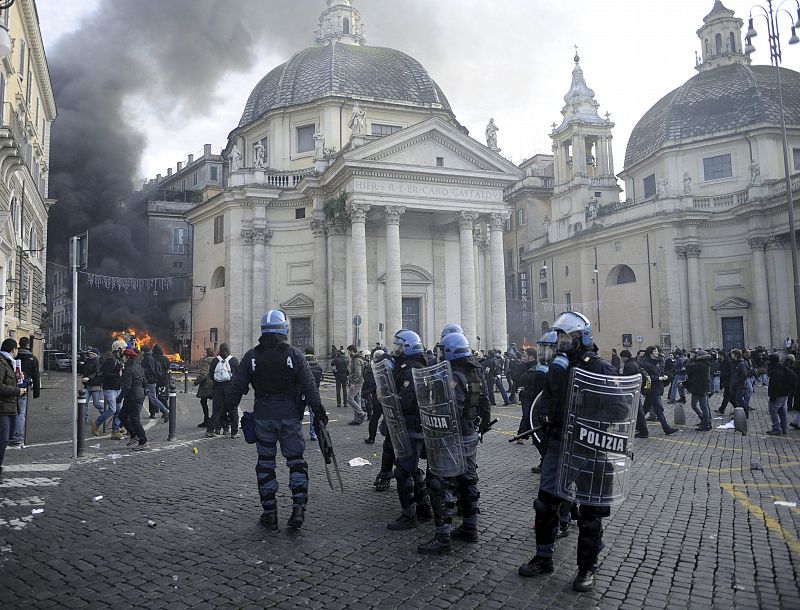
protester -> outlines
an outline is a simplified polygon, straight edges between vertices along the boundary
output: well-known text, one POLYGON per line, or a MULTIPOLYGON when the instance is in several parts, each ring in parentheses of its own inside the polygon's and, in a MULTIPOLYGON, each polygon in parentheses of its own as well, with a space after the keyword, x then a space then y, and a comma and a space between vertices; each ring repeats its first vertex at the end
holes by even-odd
POLYGON ((353 409, 354 419, 347 425, 359 425, 363 423, 366 418, 366 414, 362 408, 361 403, 361 389, 364 382, 364 368, 366 364, 364 359, 354 344, 347 347, 350 358, 350 362, 347 383, 347 404, 353 409))
POLYGON ((133 446, 133 451, 142 451, 150 448, 146 434, 141 422, 141 411, 145 396, 145 390, 149 385, 146 379, 145 371, 138 361, 138 354, 134 349, 128 348, 122 352, 124 367, 122 375, 120 391, 118 399, 122 406, 120 413, 120 419, 130 435, 128 446, 133 446))
POLYGON ((793 393, 797 380, 795 373, 787 366, 780 363, 778 354, 774 353, 768 356, 767 372, 768 376, 768 409, 772 424, 772 428, 767 431, 767 435, 784 435, 788 433, 787 397, 793 393))
POLYGON ((154 420, 157 412, 161 412, 163 421, 167 423, 169 415, 169 410, 166 406, 157 396, 157 382, 163 378, 164 371, 162 363, 160 359, 156 359, 149 347, 145 346, 142 351, 143 354, 141 364, 141 368, 143 369, 146 383, 146 394, 149 402, 150 418, 154 420))
POLYGON ((207 347, 205 351, 205 358, 201 361, 200 370, 198 375, 192 383, 198 387, 196 397, 200 399, 200 402, 203 413, 203 421, 196 426, 199 428, 207 428, 210 422, 210 416, 208 404, 208 399, 213 397, 213 380, 210 375, 210 371, 216 358, 212 347, 207 347))
POLYGON ((230 434, 232 439, 239 439, 238 428, 238 405, 231 403, 225 404, 225 394, 238 367, 239 361, 230 354, 228 343, 222 343, 210 374, 213 380, 213 414, 205 435, 211 438, 220 435, 221 419, 223 414, 227 415, 230 426, 230 434))
MULTIPOLYGON (((102 384, 102 376, 100 370, 100 363, 99 354, 95 349, 90 349, 84 362, 82 369, 82 381, 87 391, 87 406, 92 403, 99 413, 103 413, 102 384)), ((88 410, 86 416, 88 422, 88 410)))
POLYGON ((349 371, 350 360, 345 356, 343 351, 338 351, 332 362, 332 366, 334 370, 334 375, 336 386, 336 397, 337 407, 342 407, 347 400, 347 383, 349 371))
POLYGON ((0 347, 0 478, 2 474, 2 464, 13 424, 14 418, 18 413, 18 398, 27 394, 27 388, 18 387, 18 380, 16 375, 14 362, 17 357, 18 347, 15 339, 5 339, 0 347))
POLYGON ((112 419, 112 433, 111 438, 116 441, 124 438, 124 430, 120 430, 119 412, 120 406, 117 401, 121 386, 121 379, 123 364, 121 359, 123 350, 127 349, 127 343, 123 340, 115 340, 112 345, 111 351, 102 362, 100 370, 101 374, 104 399, 104 411, 92 425, 92 433, 95 437, 100 434, 100 427, 107 419, 112 419))
POLYGON ((19 412, 15 419, 15 424, 9 444, 13 446, 18 446, 23 444, 25 440, 25 433, 28 401, 30 396, 34 399, 40 398, 40 385, 39 362, 29 349, 29 337, 21 337, 19 341, 19 346, 17 359, 20 363, 23 378, 21 386, 33 391, 32 392, 21 395, 18 402, 19 406, 19 412))

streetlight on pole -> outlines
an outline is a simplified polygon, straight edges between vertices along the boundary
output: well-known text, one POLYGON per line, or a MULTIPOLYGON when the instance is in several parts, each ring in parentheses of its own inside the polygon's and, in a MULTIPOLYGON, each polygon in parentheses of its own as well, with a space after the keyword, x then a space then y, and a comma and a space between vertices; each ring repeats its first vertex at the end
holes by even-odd
POLYGON ((777 78, 784 163, 786 198, 792 265, 795 318, 795 331, 800 335, 800 269, 798 265, 798 251, 795 231, 794 208, 790 174, 789 155, 783 98, 782 79, 780 64, 782 59, 778 21, 781 13, 785 13, 790 18, 791 26, 791 36, 788 43, 792 45, 800 43, 800 39, 796 33, 796 28, 800 27, 800 0, 794 0, 797 10, 797 20, 787 9, 781 8, 786 0, 773 9, 773 0, 767 0, 767 8, 759 4, 754 5, 750 12, 746 37, 745 53, 749 56, 756 50, 751 40, 757 37, 757 32, 754 27, 753 9, 758 9, 762 12, 767 24, 767 31, 770 50, 770 60, 776 71, 777 78))

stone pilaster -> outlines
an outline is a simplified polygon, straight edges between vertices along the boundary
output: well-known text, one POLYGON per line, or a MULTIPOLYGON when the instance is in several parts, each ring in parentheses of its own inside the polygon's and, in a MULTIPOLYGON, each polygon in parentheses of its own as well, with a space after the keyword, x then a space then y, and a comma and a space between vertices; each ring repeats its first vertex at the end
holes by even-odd
POLYGON ((388 338, 402 328, 402 275, 400 241, 400 216, 405 212, 405 208, 397 206, 386 206, 384 210, 386 223, 386 327, 385 333, 388 338))
POLYGON ((765 241, 769 309, 770 315, 772 339, 772 344, 761 344, 767 347, 783 347, 785 338, 791 335, 790 328, 790 320, 793 316, 793 292, 791 280, 787 272, 785 242, 777 236, 773 236, 765 241))
MULTIPOLYGON (((492 331, 492 264, 489 240, 484 238, 480 245, 483 261, 483 292, 482 296, 483 300, 483 317, 484 333, 481 337, 480 348, 486 350, 491 349, 493 336, 492 331)), ((486 227, 488 234, 488 224, 486 227)))
POLYGON ((460 212, 459 219, 460 251, 461 316, 461 325, 468 340, 472 344, 476 342, 476 304, 473 233, 474 225, 478 214, 470 212, 460 212))
POLYGON ((476 299, 476 326, 475 328, 476 336, 481 336, 485 335, 484 322, 484 280, 482 276, 483 264, 482 264, 480 247, 483 240, 480 229, 476 228, 473 235, 474 245, 473 249, 476 299))
POLYGON ((503 352, 507 351, 507 329, 505 276, 503 246, 503 230, 508 214, 495 213, 490 216, 489 223, 490 235, 491 269, 491 299, 492 321, 492 347, 503 352))
POLYGON ((252 230, 251 238, 253 251, 252 268, 253 285, 252 290, 252 317, 253 321, 252 334, 256 337, 260 336, 260 322, 261 318, 267 310, 268 296, 267 249, 267 244, 271 240, 273 233, 265 227, 257 227, 252 230))
POLYGON ((681 331, 682 337, 681 336, 682 345, 673 343, 674 347, 681 347, 689 348, 691 341, 689 319, 690 321, 689 304, 689 292, 688 269, 687 250, 685 246, 676 246, 675 251, 678 258, 680 305, 681 331))
MULTIPOLYGON (((237 319, 234 315, 230 315, 233 328, 231 335, 231 342, 237 343, 237 350, 231 345, 231 353, 240 357, 249 347, 253 341, 252 331, 253 327, 253 287, 254 279, 252 271, 248 271, 247 267, 252 267, 254 238, 255 232, 249 221, 240 232, 242 243, 241 254, 242 264, 235 272, 241 276, 241 318, 237 319)), ((226 274, 226 281, 232 274, 226 274)))
MULTIPOLYGON (((443 237, 444 228, 437 225, 431 225, 430 229, 431 233, 433 260, 433 288, 434 310, 434 330, 432 334, 438 339, 438 334, 441 330, 449 321, 447 318, 447 296, 446 277, 447 273, 446 252, 446 243, 443 237)), ((387 333, 387 338, 392 336, 387 333)))
POLYGON ((327 358, 329 351, 327 277, 328 279, 327 250, 327 228, 323 217, 316 217, 311 220, 310 226, 314 239, 314 263, 313 267, 314 289, 313 330, 314 349, 319 358, 323 359, 327 358))
POLYGON ((331 291, 329 300, 330 322, 330 341, 338 346, 348 346, 350 322, 347 318, 346 284, 347 270, 346 223, 344 219, 335 219, 328 226, 331 256, 330 261, 331 291))
POLYGON ((702 348, 706 347, 703 309, 702 305, 703 297, 702 292, 704 288, 701 279, 699 257, 700 259, 701 247, 697 244, 688 244, 686 247, 687 265, 687 274, 689 294, 689 308, 691 340, 691 344, 684 347, 689 348, 697 347, 702 348))
POLYGON ((369 340, 370 325, 369 318, 366 252, 366 215, 370 209, 370 205, 354 203, 349 206, 351 225, 351 259, 352 281, 352 314, 361 316, 360 337, 361 344, 356 347, 365 348, 370 345, 369 340))
POLYGON ((753 296, 755 320, 756 324, 756 341, 758 345, 771 346, 771 318, 767 267, 764 249, 767 241, 761 237, 753 237, 748 241, 752 251, 752 274, 754 295, 753 296))

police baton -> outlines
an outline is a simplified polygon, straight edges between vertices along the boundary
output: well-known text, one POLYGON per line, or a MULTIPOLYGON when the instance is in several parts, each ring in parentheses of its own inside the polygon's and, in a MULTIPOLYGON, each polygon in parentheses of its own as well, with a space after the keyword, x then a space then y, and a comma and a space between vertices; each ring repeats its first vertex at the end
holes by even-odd
POLYGON ((534 435, 542 430, 545 427, 540 425, 534 428, 528 430, 509 439, 508 442, 510 443, 525 439, 532 435, 534 435))
POLYGON ((484 434, 492 429, 493 425, 499 422, 499 418, 495 418, 489 422, 486 428, 485 432, 480 432, 479 435, 479 442, 483 443, 482 442, 484 434))

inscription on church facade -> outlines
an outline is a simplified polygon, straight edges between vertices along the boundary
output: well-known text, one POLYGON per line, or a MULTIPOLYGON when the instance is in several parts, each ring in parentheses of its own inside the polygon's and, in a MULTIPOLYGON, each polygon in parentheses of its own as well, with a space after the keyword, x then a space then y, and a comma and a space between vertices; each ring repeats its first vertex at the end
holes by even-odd
POLYGON ((466 187, 398 182, 394 182, 366 179, 356 179, 353 183, 353 192, 376 193, 391 195, 418 197, 431 197, 452 200, 469 200, 485 202, 502 202, 502 189, 486 189, 466 187))

